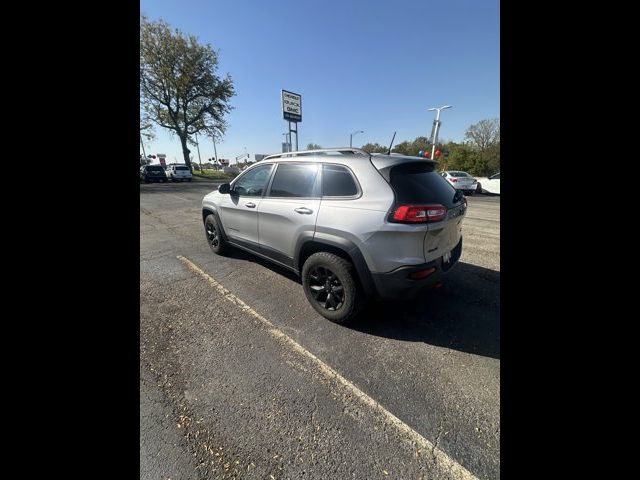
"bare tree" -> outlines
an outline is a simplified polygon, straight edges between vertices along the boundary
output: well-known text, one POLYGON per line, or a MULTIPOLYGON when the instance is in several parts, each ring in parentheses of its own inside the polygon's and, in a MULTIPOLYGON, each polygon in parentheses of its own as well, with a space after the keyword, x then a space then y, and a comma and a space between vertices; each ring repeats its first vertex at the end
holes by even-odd
POLYGON ((475 124, 471 125, 465 132, 465 137, 471 145, 481 151, 484 151, 500 142, 500 123, 498 118, 493 119, 484 119, 475 124))

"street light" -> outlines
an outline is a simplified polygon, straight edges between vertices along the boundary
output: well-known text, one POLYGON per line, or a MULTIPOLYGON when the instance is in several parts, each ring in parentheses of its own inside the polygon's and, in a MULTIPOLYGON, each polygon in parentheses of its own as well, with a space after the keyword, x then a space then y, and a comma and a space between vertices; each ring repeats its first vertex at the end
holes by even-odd
POLYGON ((287 153, 291 151, 291 145, 290 132, 284 132, 286 133, 281 134, 285 136, 285 144, 287 149, 287 153))
POLYGON ((352 147, 352 137, 357 134, 360 133, 364 133, 364 131, 357 131, 350 134, 350 147, 352 147))
POLYGON ((215 169, 217 172, 218 168, 218 162, 216 145, 215 140, 215 130, 212 134, 212 138, 214 149, 214 163, 215 169))
MULTIPOLYGON (((202 172, 202 168, 201 157, 199 147, 199 143, 198 139, 197 132, 195 132, 195 136, 197 149, 198 153, 200 169, 201 174, 202 172)), ((192 170, 193 170, 192 166, 191 169, 192 170)))
POLYGON ((431 159, 434 159, 436 143, 437 143, 437 139, 440 123, 440 114, 441 110, 447 109, 453 107, 450 105, 445 105, 445 106, 429 108, 428 111, 437 111, 437 115, 433 125, 432 142, 432 146, 431 159))

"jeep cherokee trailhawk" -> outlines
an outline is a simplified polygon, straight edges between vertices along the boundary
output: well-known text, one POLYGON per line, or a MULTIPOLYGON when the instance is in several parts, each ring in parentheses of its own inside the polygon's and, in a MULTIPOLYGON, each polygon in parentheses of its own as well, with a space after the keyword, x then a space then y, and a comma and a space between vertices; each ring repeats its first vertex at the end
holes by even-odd
POLYGON ((243 249, 293 271, 300 276, 305 295, 315 310, 328 319, 340 323, 354 317, 369 298, 390 299, 412 298, 426 287, 435 286, 460 258, 462 247, 461 227, 467 204, 462 192, 453 188, 436 170, 436 162, 425 158, 396 155, 369 154, 354 147, 292 152, 269 156, 253 165, 232 181, 205 196, 202 203, 202 216, 207 240, 214 253, 221 254, 231 246, 243 249))

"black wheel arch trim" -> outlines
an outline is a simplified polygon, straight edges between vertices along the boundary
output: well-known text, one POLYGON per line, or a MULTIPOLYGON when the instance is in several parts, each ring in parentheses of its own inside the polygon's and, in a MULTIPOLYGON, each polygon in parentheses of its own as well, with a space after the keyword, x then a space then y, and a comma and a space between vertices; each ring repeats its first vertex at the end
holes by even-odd
POLYGON ((203 223, 205 222, 206 218, 209 214, 213 214, 217 221, 220 231, 221 236, 223 241, 229 241, 219 216, 217 210, 211 207, 207 206, 203 207, 202 211, 203 223))
POLYGON ((377 290, 370 271, 364 258, 360 250, 355 243, 347 239, 317 232, 306 232, 298 238, 295 250, 294 263, 299 272, 302 272, 302 265, 299 265, 301 253, 305 244, 312 242, 316 244, 322 244, 340 249, 349 255, 355 268, 365 293, 369 296, 377 296, 377 290))

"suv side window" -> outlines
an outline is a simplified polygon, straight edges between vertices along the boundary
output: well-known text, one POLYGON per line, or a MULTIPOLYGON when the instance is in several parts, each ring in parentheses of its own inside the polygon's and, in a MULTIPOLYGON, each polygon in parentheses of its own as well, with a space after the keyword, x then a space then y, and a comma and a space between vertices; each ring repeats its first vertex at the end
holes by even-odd
POLYGON ((358 188, 350 171, 346 168, 342 166, 329 164, 323 164, 322 185, 322 197, 350 197, 358 194, 358 188))
POLYGON ((291 163, 279 163, 270 188, 269 197, 292 197, 301 198, 318 197, 315 186, 318 172, 318 165, 310 163, 301 164, 291 163))
POLYGON ((232 190, 234 194, 245 196, 262 196, 270 176, 271 170, 274 164, 265 164, 254 168, 239 177, 233 184, 232 190))

